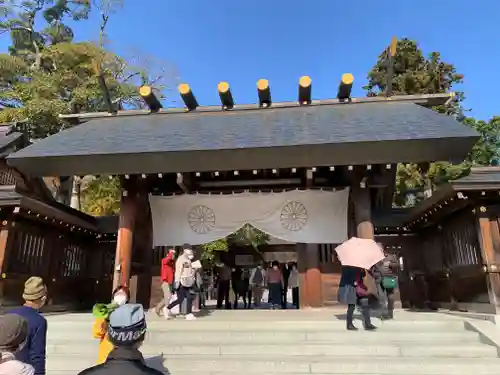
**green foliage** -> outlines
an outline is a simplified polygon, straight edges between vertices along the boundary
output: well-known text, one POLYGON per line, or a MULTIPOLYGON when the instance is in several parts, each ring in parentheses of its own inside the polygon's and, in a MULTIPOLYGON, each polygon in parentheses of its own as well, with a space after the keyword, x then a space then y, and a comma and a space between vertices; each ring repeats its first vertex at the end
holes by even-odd
MULTIPOLYGON (((394 95, 430 94, 441 93, 446 93, 452 91, 454 85, 462 83, 464 76, 456 72, 454 65, 441 60, 441 56, 439 52, 432 52, 426 57, 416 41, 404 38, 397 42, 397 53, 394 59, 394 66, 392 84, 392 91, 394 95)), ((368 92, 369 96, 382 95, 386 89, 386 77, 388 69, 387 62, 387 50, 384 50, 379 56, 378 61, 368 74, 368 84, 364 87, 368 92)), ((439 112, 451 114, 462 114, 460 103, 464 98, 463 93, 457 93, 456 101, 445 107, 436 108, 439 112)))
POLYGON ((21 1, 13 0, 2 0, 0 4, 0 32, 9 32, 12 43, 8 51, 13 55, 20 56, 35 69, 39 69, 41 64, 40 57, 45 47, 63 42, 71 42, 73 38, 73 30, 64 23, 67 19, 79 20, 88 18, 91 7, 90 0, 25 0, 21 1), (43 26, 36 28, 36 23, 41 21, 43 26))
POLYGON ((234 233, 228 236, 228 240, 229 244, 233 244, 237 246, 250 246, 254 249, 258 251, 260 246, 266 244, 269 240, 269 235, 255 228, 249 224, 246 224, 234 233))
POLYGON ((465 118, 463 122, 480 133, 481 137, 474 147, 469 156, 470 163, 474 165, 485 165, 498 164, 500 145, 500 116, 496 116, 486 122, 482 120, 476 120, 472 118, 465 118))
POLYGON ((93 216, 102 216, 119 214, 120 209, 120 193, 121 195, 120 180, 116 177, 102 176, 89 182, 86 187, 82 189, 81 198, 81 203, 82 211, 93 216))
MULTIPOLYGON (((480 133, 481 138, 465 161, 458 165, 442 162, 432 163, 425 173, 415 164, 398 165, 396 177, 396 190, 394 200, 395 205, 400 206, 407 205, 406 197, 409 192, 416 196, 416 201, 423 199, 422 190, 427 189, 434 189, 441 184, 467 175, 472 165, 489 165, 498 160, 500 120, 498 116, 487 122, 464 117, 463 109, 461 103, 464 98, 464 93, 458 92, 455 100, 445 106, 432 108, 441 113, 455 116, 466 124, 480 133)), ((453 65, 442 60, 439 52, 432 52, 426 57, 416 41, 405 38, 397 42, 397 53, 394 59, 394 73, 392 83, 392 90, 394 95, 429 94, 450 92, 456 84, 462 83, 464 76, 458 73, 453 65)), ((378 61, 368 74, 368 84, 364 87, 370 96, 383 95, 386 89, 387 59, 387 49, 379 55, 378 61)))
POLYGON ((92 111, 107 110, 93 65, 98 58, 104 62, 102 71, 112 98, 122 106, 126 105, 136 107, 140 105, 140 99, 138 95, 136 83, 127 78, 132 75, 131 70, 127 63, 115 55, 104 51, 91 43, 60 43, 45 48, 41 60, 41 70, 28 69, 26 62, 22 59, 4 54, 0 54, 0 71, 5 73, 0 80, 0 104, 5 110, 0 112, 0 122, 18 121, 27 119, 32 138, 41 138, 59 131, 69 124, 59 118, 59 114, 70 113, 77 111, 92 111))
POLYGON ((201 259, 213 263, 216 258, 217 252, 228 251, 231 246, 250 246, 259 252, 259 247, 268 243, 269 241, 269 235, 259 230, 248 224, 245 224, 244 226, 234 233, 223 239, 221 239, 202 245, 201 259))
POLYGON ((229 249, 228 244, 226 238, 216 240, 206 244, 201 245, 201 249, 200 260, 211 264, 215 263, 217 252, 227 252, 229 249))

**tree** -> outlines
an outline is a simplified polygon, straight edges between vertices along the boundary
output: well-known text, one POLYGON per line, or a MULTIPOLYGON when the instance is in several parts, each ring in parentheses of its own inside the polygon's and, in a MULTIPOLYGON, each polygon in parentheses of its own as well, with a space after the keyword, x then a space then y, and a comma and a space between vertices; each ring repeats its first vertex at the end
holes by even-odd
POLYGON ((82 189, 81 198, 82 211, 93 216, 105 216, 118 214, 120 210, 120 199, 121 195, 120 182, 117 177, 101 176, 91 181, 82 189))
POLYGON ((80 20, 88 17, 91 5, 89 0, 25 0, 21 1, 11 0, 3 0, 0 4, 0 32, 9 32, 13 44, 8 48, 11 55, 21 57, 32 69, 37 70, 41 68, 43 51, 45 47, 62 42, 71 42, 73 38, 73 30, 64 23, 66 19, 80 20), (42 27, 36 28, 35 24, 40 18, 44 21, 42 27))
POLYGON ((215 260, 217 252, 221 252, 228 251, 231 246, 251 246, 255 251, 259 251, 260 247, 268 243, 270 238, 268 234, 261 231, 248 224, 246 224, 234 233, 223 239, 216 240, 206 244, 201 245, 201 259, 211 262, 215 260))
POLYGON ((6 122, 26 120, 32 138, 41 138, 56 133, 70 124, 59 117, 60 114, 71 113, 82 111, 94 111, 107 110, 94 66, 97 59, 103 61, 101 73, 104 75, 108 89, 113 98, 119 98, 121 106, 127 105, 134 107, 140 106, 142 102, 137 92, 137 86, 134 80, 135 72, 126 62, 114 54, 104 51, 90 43, 61 43, 45 48, 41 59, 42 68, 38 70, 31 70, 25 61, 15 56, 0 54, 0 70, 3 74, 0 78, 0 106, 4 108, 0 113, 0 122, 6 122))
MULTIPOLYGON (((465 161, 457 166, 444 162, 432 163, 427 171, 422 171, 418 165, 414 164, 397 165, 395 204, 400 207, 408 204, 407 197, 409 193, 416 198, 413 202, 423 199, 422 189, 435 189, 439 184, 468 175, 471 165, 488 165, 498 159, 500 120, 495 118, 488 122, 480 121, 465 117, 462 105, 465 95, 461 92, 457 92, 455 100, 445 106, 432 108, 441 113, 456 116, 458 120, 471 127, 480 133, 481 138, 465 161)), ((396 95, 429 94, 450 92, 456 84, 462 83, 464 76, 456 71, 455 66, 442 60, 439 52, 432 52, 426 58, 416 41, 405 38, 397 42, 397 52, 394 58, 394 66, 392 84, 392 92, 396 95)), ((388 71, 387 60, 388 50, 384 50, 380 55, 376 64, 368 74, 368 84, 364 87, 367 91, 369 96, 383 95, 386 89, 386 76, 388 71)))
MULTIPOLYGON (((441 60, 441 56, 439 52, 432 52, 426 58, 416 41, 404 38, 397 42, 397 52, 394 58, 393 67, 392 91, 394 95, 404 95, 425 94, 446 93, 451 91, 455 85, 463 82, 464 76, 456 72, 454 65, 441 60)), ((386 78, 388 71, 387 60, 388 48, 380 54, 377 62, 368 75, 368 84, 364 87, 368 92, 369 96, 383 95, 386 89, 386 78)), ((446 106, 435 108, 439 112, 458 115, 462 115, 463 111, 460 105, 464 98, 463 93, 457 91, 455 101, 446 106)))

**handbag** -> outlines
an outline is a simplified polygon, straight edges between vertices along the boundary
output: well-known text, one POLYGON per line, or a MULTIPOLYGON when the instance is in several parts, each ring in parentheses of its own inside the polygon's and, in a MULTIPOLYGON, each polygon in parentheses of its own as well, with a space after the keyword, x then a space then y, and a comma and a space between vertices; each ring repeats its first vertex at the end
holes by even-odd
POLYGON ((395 277, 391 276, 383 276, 382 279, 382 285, 384 289, 395 289, 397 286, 397 281, 395 277))
POLYGON ((358 277, 355 288, 356 292, 356 295, 359 297, 365 297, 369 296, 369 293, 367 288, 364 284, 361 278, 362 277, 358 277))

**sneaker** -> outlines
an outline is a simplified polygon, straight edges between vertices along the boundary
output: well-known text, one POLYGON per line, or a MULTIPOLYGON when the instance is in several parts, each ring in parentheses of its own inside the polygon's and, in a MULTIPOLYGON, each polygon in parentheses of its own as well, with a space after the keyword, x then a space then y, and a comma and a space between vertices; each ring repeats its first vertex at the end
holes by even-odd
POLYGON ((196 320, 196 317, 191 313, 192 314, 187 314, 185 318, 187 320, 196 320))
POLYGON ((174 318, 175 318, 175 316, 171 311, 166 308, 164 308, 164 318, 167 320, 174 318))

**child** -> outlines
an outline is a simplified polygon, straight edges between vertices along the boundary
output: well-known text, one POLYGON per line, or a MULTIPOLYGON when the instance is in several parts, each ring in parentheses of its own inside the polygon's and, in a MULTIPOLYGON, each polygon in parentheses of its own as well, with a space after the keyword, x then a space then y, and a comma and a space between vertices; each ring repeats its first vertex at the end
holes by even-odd
POLYGON ((109 341, 108 337, 109 315, 118 307, 127 304, 130 299, 130 293, 128 288, 124 286, 118 286, 113 293, 113 300, 111 304, 96 304, 93 309, 93 314, 96 318, 93 327, 93 337, 99 339, 100 341, 97 364, 101 364, 104 363, 109 354, 113 349, 113 344, 109 341))

